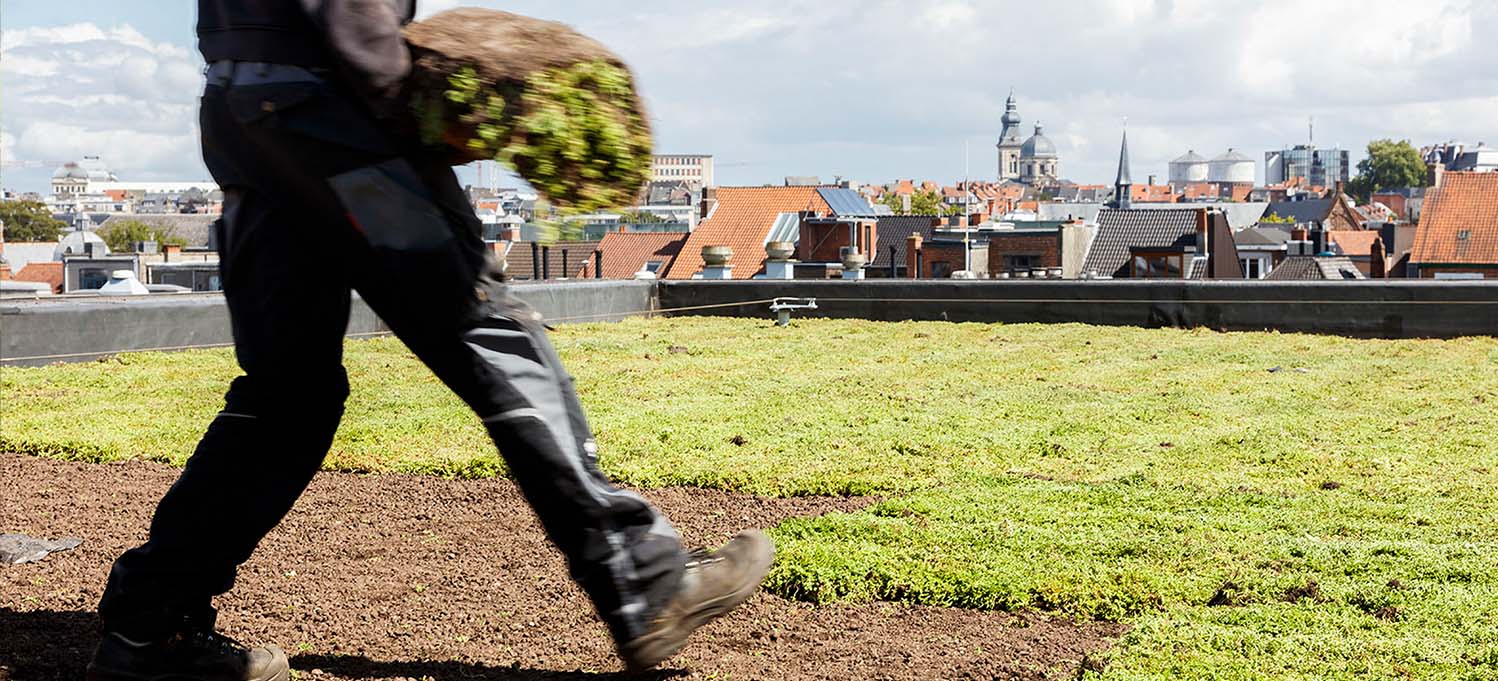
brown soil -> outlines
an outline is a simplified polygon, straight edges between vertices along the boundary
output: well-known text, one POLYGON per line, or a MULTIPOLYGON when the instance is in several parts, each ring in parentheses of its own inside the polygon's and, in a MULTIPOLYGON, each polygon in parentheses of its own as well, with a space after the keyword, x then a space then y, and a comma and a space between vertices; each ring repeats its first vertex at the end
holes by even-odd
MULTIPOLYGON (((580 679, 606 675, 619 668, 606 635, 512 483, 503 480, 453 481, 424 477, 323 474, 240 574, 238 588, 219 600, 221 628, 245 641, 276 642, 289 651, 302 679, 580 679)), ((698 679, 793 679, 1072 678, 1085 656, 1104 650, 1122 629, 1115 625, 1070 623, 1044 617, 886 604, 814 606, 759 594, 741 610, 703 629, 662 676, 698 679)), ((112 559, 124 549, 144 539, 150 512, 177 472, 169 467, 137 462, 93 466, 0 453, 0 530, 51 538, 81 536, 83 547, 23 566, 0 566, 0 681, 78 679, 96 641, 95 605, 112 559)), ((856 508, 866 501, 840 499, 768 499, 704 490, 667 489, 645 492, 675 521, 689 545, 716 545, 744 526, 768 527, 786 518, 856 508)))

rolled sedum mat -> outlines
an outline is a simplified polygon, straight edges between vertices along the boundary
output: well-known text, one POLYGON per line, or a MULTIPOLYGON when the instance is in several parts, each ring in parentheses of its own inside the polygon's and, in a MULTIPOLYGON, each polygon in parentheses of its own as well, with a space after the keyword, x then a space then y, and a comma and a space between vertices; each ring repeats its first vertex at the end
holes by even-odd
POLYGON ((652 144, 648 120, 627 65, 600 44, 565 25, 494 10, 464 8, 448 11, 408 26, 405 31, 414 64, 405 91, 425 143, 455 146, 468 157, 498 160, 510 167, 557 206, 577 212, 630 205, 649 178, 652 144))

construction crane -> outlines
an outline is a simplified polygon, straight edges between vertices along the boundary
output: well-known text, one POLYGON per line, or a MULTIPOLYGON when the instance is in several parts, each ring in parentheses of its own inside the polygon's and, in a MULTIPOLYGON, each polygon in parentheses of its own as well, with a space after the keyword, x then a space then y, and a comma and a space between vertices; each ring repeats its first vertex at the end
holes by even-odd
POLYGON ((9 168, 56 168, 75 161, 55 161, 7 159, 5 160, 0 160, 0 167, 9 168))

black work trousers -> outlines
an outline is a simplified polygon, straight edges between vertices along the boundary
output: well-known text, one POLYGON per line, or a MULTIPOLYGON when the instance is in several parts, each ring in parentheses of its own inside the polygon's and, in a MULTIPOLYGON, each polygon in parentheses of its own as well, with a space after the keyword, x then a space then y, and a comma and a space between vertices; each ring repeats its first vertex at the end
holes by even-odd
POLYGON ((291 67, 238 64, 230 76, 210 77, 199 112, 205 161, 226 195, 218 250, 241 376, 232 381, 225 404, 156 511, 147 543, 122 555, 114 565, 99 609, 106 629, 145 639, 168 635, 186 622, 212 622, 211 598, 232 588, 237 568, 287 512, 320 467, 341 417, 349 383, 340 358, 354 289, 422 361, 478 415, 552 540, 618 641, 632 639, 678 586, 685 558, 673 527, 641 498, 611 485, 597 467, 595 443, 569 377, 546 337, 539 315, 507 293, 479 236, 479 224, 446 160, 432 153, 396 144, 351 96, 313 74, 291 67))

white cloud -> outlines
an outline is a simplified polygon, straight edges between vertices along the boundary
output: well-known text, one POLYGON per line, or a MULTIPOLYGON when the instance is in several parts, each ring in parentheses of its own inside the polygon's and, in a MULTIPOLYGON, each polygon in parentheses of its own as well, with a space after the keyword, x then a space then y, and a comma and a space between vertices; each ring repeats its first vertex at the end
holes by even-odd
MULTIPOLYGON (((1273 146, 1305 140, 1307 117, 1315 116, 1318 143, 1361 149, 1370 138, 1409 138, 1418 144, 1450 139, 1498 142, 1498 53, 1483 38, 1498 34, 1498 2, 1482 0, 1265 0, 1236 4, 1215 0, 927 0, 763 0, 671 0, 626 4, 610 0, 422 0, 424 16, 460 5, 478 4, 569 23, 623 54, 641 80, 661 149, 717 154, 723 182, 770 183, 787 174, 849 175, 872 182, 912 176, 951 180, 961 177, 963 144, 971 146, 974 176, 991 171, 991 152, 1008 90, 1015 87, 1026 129, 1041 120, 1063 155, 1062 172, 1080 182, 1107 182, 1114 174, 1121 121, 1127 115, 1136 177, 1165 173, 1165 163, 1190 147, 1210 157, 1232 147, 1258 159, 1273 146)), ((123 147, 129 158, 107 159, 128 176, 200 176, 194 129, 199 65, 185 23, 181 40, 159 42, 108 15, 97 22, 52 27, 8 28, 3 32, 4 130, 15 154, 28 159, 46 152, 105 153, 88 145, 123 147), (178 157, 146 157, 100 132, 131 132, 135 144, 178 151, 178 157), (39 121, 82 129, 70 133, 69 144, 26 133, 39 121)))
MULTIPOLYGON (((207 177, 197 154, 196 101, 202 83, 200 58, 181 45, 150 40, 129 25, 103 27, 89 22, 63 26, 6 29, 0 37, 0 77, 6 85, 6 100, 0 125, 8 159, 52 162, 74 160, 86 155, 98 155, 122 177, 140 179, 207 177)), ((26 177, 46 177, 40 170, 26 177)))

